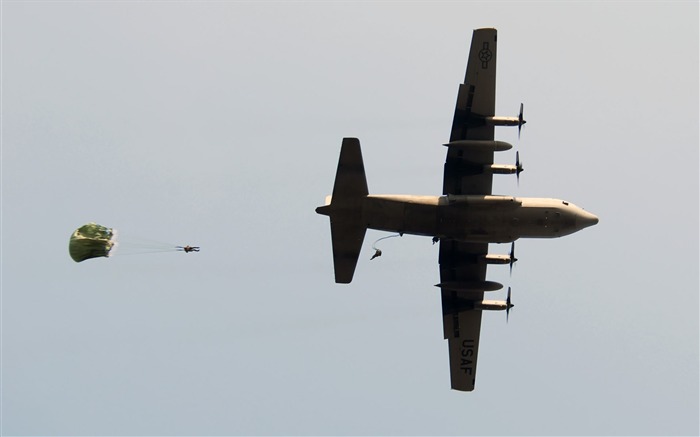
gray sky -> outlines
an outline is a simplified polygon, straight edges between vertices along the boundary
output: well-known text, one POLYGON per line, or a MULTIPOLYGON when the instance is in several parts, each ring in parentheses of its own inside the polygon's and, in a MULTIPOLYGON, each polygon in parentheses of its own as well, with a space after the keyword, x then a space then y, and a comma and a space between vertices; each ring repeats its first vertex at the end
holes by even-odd
MULTIPOLYGON (((4 2, 2 8, 2 433, 6 435, 468 434, 571 435, 699 434, 698 216, 698 2, 330 2, 4 2), (489 267, 488 278, 513 286, 514 310, 507 325, 502 313, 487 313, 483 319, 477 388, 472 394, 450 391, 447 344, 442 337, 436 246, 429 239, 409 236, 382 241, 383 258, 370 262, 372 241, 387 234, 369 231, 352 285, 334 285, 328 220, 313 211, 330 192, 343 136, 360 137, 371 193, 440 194, 446 148, 458 85, 463 80, 472 29, 495 26, 499 31, 497 114, 513 116, 523 101, 528 122, 518 143, 514 129, 498 128, 497 139, 517 143, 526 168, 518 188, 513 178, 497 178, 496 193, 566 199, 600 216, 601 224, 563 239, 518 241, 519 262, 510 278, 507 268, 489 267), (90 220, 116 228, 122 234, 203 247, 200 254, 167 253, 73 262, 66 251, 71 231, 90 220)), ((511 164, 514 150, 496 157, 511 164)), ((494 252, 506 253, 507 246, 491 245, 494 252)))

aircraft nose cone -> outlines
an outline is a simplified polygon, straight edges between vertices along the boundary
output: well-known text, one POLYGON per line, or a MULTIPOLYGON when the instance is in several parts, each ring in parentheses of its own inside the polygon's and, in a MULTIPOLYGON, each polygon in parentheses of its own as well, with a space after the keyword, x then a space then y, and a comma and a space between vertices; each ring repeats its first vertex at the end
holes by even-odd
POLYGON ((581 228, 589 227, 597 224, 599 221, 598 217, 593 214, 586 211, 581 211, 577 220, 581 228))

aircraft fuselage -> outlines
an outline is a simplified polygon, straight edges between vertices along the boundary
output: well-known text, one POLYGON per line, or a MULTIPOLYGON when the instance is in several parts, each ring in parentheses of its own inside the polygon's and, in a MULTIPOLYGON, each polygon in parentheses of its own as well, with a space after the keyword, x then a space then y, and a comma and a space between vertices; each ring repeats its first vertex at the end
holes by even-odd
POLYGON ((368 228, 385 231, 452 239, 463 241, 498 243, 512 242, 520 238, 555 238, 570 234, 597 223, 599 218, 579 207, 563 200, 544 198, 521 198, 508 196, 458 195, 435 196, 393 195, 367 195, 362 202, 362 220, 368 228))

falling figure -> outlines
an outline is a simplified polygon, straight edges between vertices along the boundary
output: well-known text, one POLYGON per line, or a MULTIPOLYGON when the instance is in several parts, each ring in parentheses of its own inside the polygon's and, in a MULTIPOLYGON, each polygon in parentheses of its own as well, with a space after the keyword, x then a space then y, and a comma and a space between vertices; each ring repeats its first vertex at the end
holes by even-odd
POLYGON ((195 247, 187 245, 186 246, 180 247, 185 253, 194 252, 198 252, 200 251, 200 247, 195 247))
POLYGON ((401 236, 402 234, 399 233, 391 235, 380 238, 373 243, 372 247, 375 251, 374 255, 372 256, 370 260, 372 260, 378 257, 382 256, 382 251, 375 246, 377 242, 378 242, 384 239, 389 238, 401 236))

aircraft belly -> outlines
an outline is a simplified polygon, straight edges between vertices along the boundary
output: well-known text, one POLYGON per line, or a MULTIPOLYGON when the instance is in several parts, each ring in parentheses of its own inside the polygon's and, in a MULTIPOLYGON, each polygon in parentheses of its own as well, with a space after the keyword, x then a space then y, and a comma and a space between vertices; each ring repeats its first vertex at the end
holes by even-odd
POLYGON ((428 204, 368 197, 364 207, 364 216, 368 228, 386 231, 427 236, 435 236, 437 229, 437 206, 433 204, 428 204))
POLYGON ((468 242, 504 243, 514 241, 521 237, 534 238, 555 238, 575 231, 569 211, 564 210, 553 202, 546 207, 505 202, 501 199, 469 199, 468 203, 454 204, 445 204, 445 198, 410 196, 367 196, 363 205, 363 220, 368 228, 390 232, 445 238, 468 242))
POLYGON ((513 241, 520 237, 520 221, 518 217, 519 208, 494 208, 490 206, 475 205, 458 207, 447 205, 437 205, 433 203, 408 201, 385 197, 371 196, 366 198, 363 210, 363 216, 368 228, 385 231, 426 236, 433 236, 471 242, 487 242, 496 243, 513 241))
POLYGON ((499 243, 500 242, 510 242, 519 238, 518 223, 514 210, 495 210, 472 207, 462 208, 453 208, 448 206, 441 209, 438 215, 439 230, 438 236, 462 241, 499 243))

